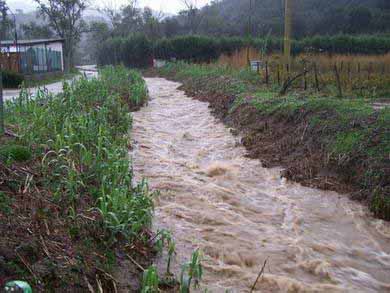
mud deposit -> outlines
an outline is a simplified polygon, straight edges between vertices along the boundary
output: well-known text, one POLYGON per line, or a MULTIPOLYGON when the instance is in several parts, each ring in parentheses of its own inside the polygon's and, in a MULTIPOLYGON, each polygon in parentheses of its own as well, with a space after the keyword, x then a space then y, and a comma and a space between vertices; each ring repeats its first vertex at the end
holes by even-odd
POLYGON ((161 190, 161 195, 156 203, 156 228, 167 228, 172 231, 177 243, 176 265, 187 260, 194 249, 200 247, 204 255, 204 277, 203 286, 213 292, 248 292, 267 257, 268 263, 264 275, 257 284, 256 292, 390 292, 390 224, 383 221, 372 219, 361 205, 333 192, 316 190, 280 179, 280 169, 267 169, 262 167, 260 161, 248 158, 245 149, 223 124, 211 115, 208 104, 185 96, 184 92, 177 89, 181 84, 158 78, 149 78, 147 82, 151 97, 149 105, 134 114, 134 170, 138 180, 142 177, 148 178, 152 188, 161 190))

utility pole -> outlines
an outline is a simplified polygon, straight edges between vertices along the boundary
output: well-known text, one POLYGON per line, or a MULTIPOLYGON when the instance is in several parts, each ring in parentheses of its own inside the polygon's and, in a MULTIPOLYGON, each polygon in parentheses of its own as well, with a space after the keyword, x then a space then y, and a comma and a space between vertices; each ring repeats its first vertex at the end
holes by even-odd
MULTIPOLYGON (((2 64, 0 64, 0 137, 5 134, 4 116, 4 110, 3 93, 2 76, 2 64)), ((0 54, 2 54, 1 52, 0 54)))
POLYGON ((249 0, 249 6, 248 21, 247 36, 248 40, 247 49, 247 62, 250 67, 250 51, 249 40, 251 39, 252 35, 252 20, 253 6, 252 1, 254 0, 249 0))
POLYGON ((0 35, 0 137, 4 135, 5 131, 4 118, 4 110, 3 91, 2 72, 3 68, 2 48, 1 43, 1 33, 0 35))
POLYGON ((284 39, 284 53, 285 65, 288 70, 290 70, 291 64, 291 43, 292 23, 292 5, 294 0, 285 0, 285 18, 284 39))

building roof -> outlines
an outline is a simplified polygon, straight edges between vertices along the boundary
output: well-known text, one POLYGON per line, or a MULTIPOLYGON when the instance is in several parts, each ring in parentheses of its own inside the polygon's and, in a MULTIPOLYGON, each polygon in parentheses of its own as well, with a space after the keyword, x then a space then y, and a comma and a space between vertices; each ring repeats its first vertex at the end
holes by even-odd
MULTIPOLYGON (((57 38, 53 39, 43 39, 25 40, 18 40, 18 42, 17 42, 19 46, 26 46, 31 45, 46 44, 60 42, 64 43, 64 39, 60 38, 57 38)), ((15 44, 15 41, 13 40, 6 40, 0 42, 1 46, 11 46, 15 44)))

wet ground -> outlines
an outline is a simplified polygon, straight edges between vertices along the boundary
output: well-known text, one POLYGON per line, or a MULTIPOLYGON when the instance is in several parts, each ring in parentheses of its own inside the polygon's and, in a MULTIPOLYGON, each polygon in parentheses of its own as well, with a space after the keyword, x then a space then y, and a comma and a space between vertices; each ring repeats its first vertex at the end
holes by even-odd
POLYGON ((203 251, 205 268, 203 286, 214 292, 249 292, 265 260, 268 259, 265 273, 256 286, 256 292, 390 292, 390 224, 371 218, 360 204, 350 201, 346 196, 331 192, 307 188, 280 178, 280 169, 264 169, 259 161, 247 158, 245 149, 241 146, 239 138, 232 136, 229 130, 212 116, 207 104, 187 97, 177 89, 180 84, 158 78, 146 79, 151 97, 150 104, 134 114, 133 139, 135 143, 133 167, 137 178, 147 177, 152 188, 160 190, 161 194, 156 203, 156 228, 166 228, 172 231, 177 243, 176 271, 180 270, 178 265, 188 259, 192 251, 199 247, 203 251))

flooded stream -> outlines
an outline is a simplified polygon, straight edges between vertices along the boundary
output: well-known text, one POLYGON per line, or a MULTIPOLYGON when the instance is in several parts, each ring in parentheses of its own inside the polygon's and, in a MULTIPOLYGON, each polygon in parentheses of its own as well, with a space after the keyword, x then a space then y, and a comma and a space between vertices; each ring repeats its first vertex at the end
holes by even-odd
POLYGON ((159 78, 148 78, 147 82, 151 97, 150 104, 134 114, 133 139, 135 143, 134 170, 137 178, 148 177, 151 188, 160 190, 161 194, 156 203, 156 227, 171 229, 176 241, 177 254, 176 264, 188 260, 193 250, 199 247, 203 252, 204 277, 202 286, 212 292, 249 292, 264 262, 268 258, 265 273, 257 284, 255 292, 390 292, 390 224, 370 218, 361 205, 333 192, 307 188, 280 178, 280 170, 263 168, 258 160, 245 158, 245 150, 225 126, 211 115, 208 104, 187 97, 178 88, 179 84, 159 78))

